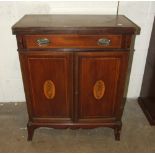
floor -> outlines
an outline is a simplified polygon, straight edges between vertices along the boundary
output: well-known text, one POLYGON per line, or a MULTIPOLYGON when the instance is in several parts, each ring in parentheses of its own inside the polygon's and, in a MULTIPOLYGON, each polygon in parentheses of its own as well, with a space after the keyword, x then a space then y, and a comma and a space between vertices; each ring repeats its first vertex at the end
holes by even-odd
POLYGON ((27 142, 27 132, 26 127, 27 119, 26 108, 25 103, 0 103, 0 152, 155 152, 155 126, 150 126, 139 106, 135 100, 128 100, 126 104, 123 116, 123 125, 121 135, 121 141, 115 141, 114 139, 113 130, 109 128, 85 129, 72 130, 70 129, 60 130, 62 129, 56 129, 40 128, 36 130, 32 142, 27 142))

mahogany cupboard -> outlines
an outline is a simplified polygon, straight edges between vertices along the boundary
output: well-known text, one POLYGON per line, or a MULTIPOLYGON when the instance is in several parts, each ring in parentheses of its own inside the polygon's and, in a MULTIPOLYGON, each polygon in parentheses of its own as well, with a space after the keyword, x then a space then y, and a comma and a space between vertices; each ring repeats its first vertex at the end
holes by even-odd
POLYGON ((129 66, 128 62, 129 56, 133 51, 131 48, 131 43, 135 35, 140 32, 140 28, 124 16, 122 15, 117 16, 115 15, 26 15, 12 27, 13 34, 16 34, 20 61, 23 80, 29 117, 28 126, 28 140, 32 140, 34 130, 39 127, 66 128, 70 128, 74 129, 81 128, 109 127, 114 129, 115 139, 120 140, 120 132, 122 124, 121 119, 124 105, 126 97, 124 92, 125 88, 126 78, 129 66))
POLYGON ((150 43, 147 56, 145 68, 143 79, 141 90, 140 97, 138 98, 138 102, 143 111, 147 118, 150 124, 151 125, 155 125, 155 86, 154 88, 155 82, 155 18, 154 20, 153 27, 151 36, 150 41, 150 43))

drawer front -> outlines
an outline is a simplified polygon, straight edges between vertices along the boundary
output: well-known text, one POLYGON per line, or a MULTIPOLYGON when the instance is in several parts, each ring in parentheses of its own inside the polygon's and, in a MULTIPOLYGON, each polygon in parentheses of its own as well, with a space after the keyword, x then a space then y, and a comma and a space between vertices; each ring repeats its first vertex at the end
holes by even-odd
POLYGON ((24 37, 24 41, 26 48, 121 48, 122 36, 123 35, 25 35, 24 37))

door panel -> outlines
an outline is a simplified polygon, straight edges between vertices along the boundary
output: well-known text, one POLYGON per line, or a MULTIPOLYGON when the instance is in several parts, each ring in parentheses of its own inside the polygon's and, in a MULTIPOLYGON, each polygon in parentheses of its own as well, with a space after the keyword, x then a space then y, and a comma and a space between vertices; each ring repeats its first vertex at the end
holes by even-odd
POLYGON ((128 54, 124 52, 104 52, 100 53, 98 52, 94 53, 90 52, 86 53, 82 52, 84 53, 78 53, 77 57, 78 67, 78 81, 79 79, 78 88, 78 98, 78 107, 79 109, 78 114, 78 118, 81 119, 91 119, 93 118, 98 119, 110 117, 115 117, 116 110, 117 111, 118 111, 120 104, 120 99, 123 95, 122 91, 124 86, 123 86, 125 79, 125 72, 128 60, 128 54))
POLYGON ((71 118, 72 110, 72 94, 73 96, 72 89, 72 57, 70 54, 58 52, 45 53, 37 52, 39 53, 35 52, 32 54, 21 54, 21 59, 25 59, 25 66, 27 74, 24 75, 27 76, 28 81, 25 82, 28 83, 29 90, 31 93, 29 106, 33 107, 32 108, 32 113, 33 117, 46 118, 71 118))

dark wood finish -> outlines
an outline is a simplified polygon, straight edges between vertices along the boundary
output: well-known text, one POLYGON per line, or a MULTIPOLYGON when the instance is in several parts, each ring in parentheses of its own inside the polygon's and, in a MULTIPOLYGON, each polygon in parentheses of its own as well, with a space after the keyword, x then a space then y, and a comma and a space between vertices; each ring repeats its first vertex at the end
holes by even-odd
POLYGON ((72 118, 71 113, 72 112, 71 108, 72 100, 71 102, 72 90, 72 57, 71 53, 63 53, 57 52, 55 53, 53 52, 45 55, 43 52, 43 54, 39 51, 38 51, 34 53, 28 53, 20 52, 20 56, 21 62, 25 62, 20 64, 25 66, 22 66, 26 69, 24 70, 23 71, 23 75, 26 79, 25 84, 28 85, 29 94, 31 95, 30 98, 31 114, 32 115, 36 118, 57 118, 57 121, 68 121, 72 118), (47 80, 51 80, 55 86, 55 95, 53 99, 49 99, 45 96, 44 91, 44 84, 47 80))
POLYGON ((31 49, 32 48, 104 48, 121 48, 122 42, 122 36, 120 35, 74 35, 69 34, 67 35, 60 35, 56 34, 58 35, 25 35, 23 39, 24 39, 26 47, 27 48, 31 49), (40 46, 37 43, 37 39, 39 39, 40 38, 47 38, 50 42, 50 43, 46 45, 40 46), (100 38, 105 38, 111 41, 109 45, 99 45, 98 42, 100 38))
POLYGON ((140 96, 138 100, 139 104, 140 105, 148 120, 151 125, 155 125, 155 86, 154 88, 155 82, 155 49, 155 43, 154 45, 155 39, 155 19, 154 21, 150 43, 147 57, 145 69, 144 74, 141 90, 140 96))
POLYGON ((76 129, 81 128, 85 128, 108 127, 114 129, 115 140, 120 140, 120 133, 122 125, 121 119, 126 97, 124 93, 127 70, 131 44, 133 35, 140 32, 140 28, 124 16, 106 15, 26 15, 12 27, 12 31, 17 37, 18 48, 26 98, 29 120, 27 125, 28 131, 28 140, 32 140, 34 130, 39 127, 48 127, 65 129, 66 128, 76 129), (44 41, 50 40, 47 45, 39 45, 35 42, 41 38, 46 38, 44 41), (106 45, 99 45, 97 40, 105 38, 111 42, 106 45))
POLYGON ((13 34, 21 33, 22 34, 45 34, 49 33, 56 34, 68 34, 66 33, 73 34, 106 34, 131 34, 140 33, 140 28, 126 17, 123 15, 118 15, 120 16, 114 15, 25 15, 22 19, 17 22, 12 28, 13 32, 13 34))
POLYGON ((111 117, 115 118, 117 113, 120 109, 119 108, 119 103, 122 102, 118 96, 118 92, 121 93, 120 89, 124 88, 124 80, 121 78, 126 76, 127 65, 128 61, 128 53, 122 52, 110 52, 112 53, 106 52, 102 53, 96 52, 90 52, 86 53, 84 52, 80 52, 82 53, 77 53, 78 65, 78 78, 79 76, 78 83, 78 113, 79 119, 78 121, 82 122, 83 120, 86 121, 98 121, 102 122, 104 118, 111 118, 111 117), (94 97, 93 92, 93 88, 95 84, 95 82, 101 80, 103 81, 105 85, 105 93, 102 98, 98 100, 94 97))

